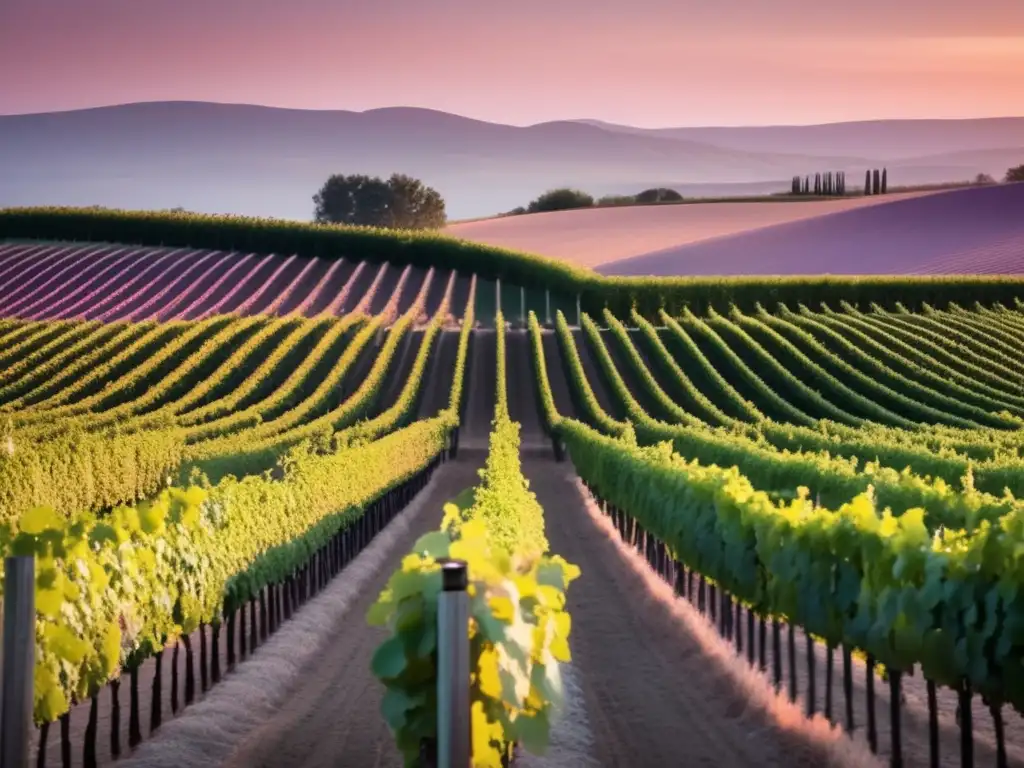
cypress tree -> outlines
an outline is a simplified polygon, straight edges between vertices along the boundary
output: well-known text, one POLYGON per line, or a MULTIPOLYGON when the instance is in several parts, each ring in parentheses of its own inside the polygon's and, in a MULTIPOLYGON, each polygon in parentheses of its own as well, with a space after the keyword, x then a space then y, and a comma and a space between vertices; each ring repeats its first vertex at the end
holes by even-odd
POLYGON ((879 169, 874 169, 873 174, 873 194, 877 195, 881 193, 881 188, 880 173, 879 169))
POLYGON ((865 174, 864 195, 871 195, 871 171, 867 170, 865 174))
POLYGON ((815 182, 814 187, 815 195, 821 195, 821 174, 817 173, 815 177, 815 182))
POLYGON ((804 194, 810 194, 811 185, 810 184, 810 179, 809 175, 804 178, 804 194))
POLYGON ((881 180, 881 193, 884 194, 887 192, 887 169, 883 168, 881 180))

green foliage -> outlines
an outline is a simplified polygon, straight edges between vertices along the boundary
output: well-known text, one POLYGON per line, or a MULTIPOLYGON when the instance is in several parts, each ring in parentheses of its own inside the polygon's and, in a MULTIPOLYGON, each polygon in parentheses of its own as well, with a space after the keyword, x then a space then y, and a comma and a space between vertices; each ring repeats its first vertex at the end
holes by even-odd
POLYGON ((357 521, 371 502, 424 469, 444 447, 451 421, 442 417, 419 422, 372 443, 326 456, 292 455, 280 481, 262 477, 230 478, 211 488, 168 489, 136 507, 119 507, 100 517, 87 514, 67 516, 43 505, 0 524, 0 550, 17 554, 33 554, 37 560, 37 664, 35 674, 35 717, 38 722, 52 721, 68 709, 72 700, 84 700, 125 666, 133 666, 201 623, 218 620, 223 607, 230 608, 295 571, 334 534, 357 521))
POLYGON ((388 180, 362 175, 331 175, 314 197, 314 221, 318 223, 344 224, 405 230, 436 229, 443 227, 446 221, 445 204, 438 191, 407 175, 393 174, 388 180))
MULTIPOLYGON (((757 441, 758 429, 771 429, 770 423, 756 425, 747 436, 736 430, 714 430, 690 418, 679 424, 670 424, 652 419, 635 398, 617 369, 593 322, 584 315, 584 329, 616 397, 625 404, 630 426, 641 443, 652 444, 669 441, 679 455, 724 467, 742 466, 744 472, 760 490, 788 493, 799 487, 807 487, 824 504, 840 504, 870 489, 880 505, 891 507, 897 515, 919 506, 927 509, 927 524, 933 529, 943 525, 973 530, 986 521, 996 520, 1016 509, 1024 511, 1024 504, 1010 497, 1000 498, 980 492, 974 487, 973 479, 966 481, 961 477, 953 484, 880 465, 877 461, 859 465, 855 456, 848 459, 834 457, 826 450, 820 453, 780 451, 757 441)), ((594 400, 588 408, 589 416, 607 434, 622 434, 624 427, 608 417, 594 400)), ((583 370, 572 362, 576 351, 567 349, 570 362, 570 378, 586 403, 591 401, 583 370)), ((561 317, 557 326, 563 344, 575 346, 561 317)))
POLYGON ((185 450, 184 435, 179 431, 158 431, 133 434, 92 434, 76 431, 42 442, 24 442, 16 434, 0 431, 0 522, 13 520, 24 510, 40 506, 52 508, 63 516, 82 511, 94 512, 153 496, 168 485, 181 463, 185 450))
POLYGON ((592 196, 583 191, 569 188, 560 188, 547 191, 527 205, 527 213, 549 212, 591 207, 595 204, 592 196))
POLYGON ((782 617, 831 642, 849 644, 871 653, 889 668, 906 669, 918 663, 927 677, 950 687, 967 678, 981 694, 1024 709, 1024 679, 1020 675, 1022 651, 1016 638, 1024 625, 1024 599, 1018 590, 1020 543, 1024 528, 1019 509, 966 533, 949 527, 933 533, 924 525, 925 509, 908 509, 899 518, 878 509, 870 493, 860 494, 834 509, 814 505, 804 489, 791 501, 778 501, 753 486, 738 468, 724 469, 685 461, 664 445, 641 448, 619 439, 604 437, 579 423, 566 421, 561 429, 578 472, 604 499, 634 516, 643 527, 665 542, 674 557, 707 576, 762 613, 782 617))
POLYGON ((481 520, 462 520, 458 507, 451 503, 445 507, 444 527, 419 539, 368 614, 369 624, 388 627, 390 635, 376 650, 370 669, 387 687, 381 709, 408 767, 417 765, 421 740, 436 738, 437 601, 441 589, 440 558, 464 559, 468 566, 470 604, 471 718, 473 766, 499 768, 506 743, 521 742, 530 752, 541 753, 547 745, 552 716, 562 707, 563 695, 558 663, 570 661, 568 638, 571 622, 565 610, 565 590, 580 571, 558 557, 512 558, 494 546, 481 520))
POLYGON ((496 409, 486 465, 481 472, 481 484, 446 506, 440 530, 421 536, 366 617, 371 625, 386 626, 390 634, 373 655, 372 671, 387 687, 381 710, 409 767, 417 764, 422 740, 436 738, 437 601, 441 588, 440 560, 448 558, 466 561, 469 575, 472 757, 474 766, 500 766, 508 744, 518 742, 535 754, 547 746, 552 715, 562 707, 562 693, 558 662, 570 661, 568 638, 571 622, 565 610, 565 592, 570 582, 579 576, 579 569, 560 558, 548 556, 542 510, 521 471, 519 425, 508 418, 507 403, 504 323, 500 311, 496 319, 497 345, 496 409))

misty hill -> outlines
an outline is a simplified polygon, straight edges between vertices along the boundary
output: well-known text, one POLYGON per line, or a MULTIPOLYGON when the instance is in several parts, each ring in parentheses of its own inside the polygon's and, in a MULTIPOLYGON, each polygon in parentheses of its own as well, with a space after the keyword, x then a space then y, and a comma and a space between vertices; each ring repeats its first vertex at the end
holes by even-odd
MULTIPOLYGON (((614 132, 711 143, 720 147, 750 152, 795 153, 816 156, 857 156, 880 161, 901 160, 908 164, 916 164, 918 158, 984 150, 998 152, 995 162, 1002 163, 1006 152, 1020 153, 1024 143, 1024 117, 947 120, 882 120, 799 126, 708 127, 646 129, 591 120, 578 121, 614 132)), ((929 157, 930 164, 944 165, 955 158, 929 157)))
MULTIPOLYGON (((205 212, 238 213, 309 220, 312 214, 312 195, 330 173, 411 174, 438 188, 447 200, 450 218, 490 215, 525 203, 547 188, 563 185, 579 186, 596 194, 635 192, 656 184, 688 185, 726 195, 730 184, 757 184, 784 190, 791 175, 829 168, 863 173, 866 161, 855 154, 811 157, 802 152, 748 151, 680 137, 636 134, 568 121, 519 127, 490 123, 426 109, 392 108, 360 112, 299 110, 192 102, 155 102, 54 113, 0 117, 0 206, 45 204, 98 205, 137 208, 183 208, 205 212)), ((931 157, 922 173, 910 171, 889 177, 892 184, 947 180, 958 170, 931 157)))

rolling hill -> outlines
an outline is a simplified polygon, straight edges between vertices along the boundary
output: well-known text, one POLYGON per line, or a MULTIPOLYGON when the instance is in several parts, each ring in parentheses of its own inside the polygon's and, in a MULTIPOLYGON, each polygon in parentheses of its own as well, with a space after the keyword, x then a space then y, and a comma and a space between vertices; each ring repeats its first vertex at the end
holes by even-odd
POLYGON ((672 275, 911 274, 918 273, 951 274, 977 273, 1014 274, 1024 273, 1024 183, 948 191, 891 200, 886 204, 862 207, 664 249, 602 265, 598 270, 608 275, 672 275))
POLYGON ((580 265, 594 268, 647 253, 701 242, 710 238, 724 237, 778 224, 818 217, 831 213, 886 204, 922 193, 905 193, 885 196, 794 202, 713 202, 696 204, 597 208, 516 216, 453 224, 446 228, 447 234, 471 241, 542 254, 580 265))
MULTIPOLYGON (((814 156, 850 155, 893 161, 898 165, 917 165, 922 156, 937 155, 941 156, 997 148, 997 163, 1003 163, 1006 152, 1020 154, 1024 144, 1024 117, 945 120, 883 120, 797 126, 694 127, 647 129, 590 120, 579 121, 616 132, 711 143, 720 147, 749 152, 799 153, 814 156)), ((997 165, 996 170, 1004 170, 1008 165, 997 165)), ((942 158, 945 162, 956 158, 942 158)))
POLYGON ((909 153, 906 160, 890 164, 890 183, 912 184, 964 179, 980 171, 1001 172, 1024 152, 1013 149, 1024 132, 989 128, 985 121, 967 121, 958 129, 968 137, 944 142, 929 141, 931 126, 897 126, 898 142, 876 125, 823 126, 822 131, 856 137, 823 144, 797 129, 784 129, 785 141, 756 138, 777 129, 689 129, 662 131, 622 130, 566 120, 523 127, 490 123, 426 109, 392 108, 362 112, 298 110, 196 102, 150 102, 55 113, 0 116, 0 205, 90 205, 156 209, 180 207, 206 213, 234 213, 306 220, 312 216, 312 195, 330 173, 412 174, 440 190, 453 220, 490 215, 522 205, 546 189, 569 184, 597 194, 633 193, 654 185, 680 186, 687 195, 751 194, 785 190, 792 175, 845 168, 853 179, 897 150, 909 153), (988 153, 979 157, 946 153, 988 153), (918 161, 909 155, 931 155, 918 161))

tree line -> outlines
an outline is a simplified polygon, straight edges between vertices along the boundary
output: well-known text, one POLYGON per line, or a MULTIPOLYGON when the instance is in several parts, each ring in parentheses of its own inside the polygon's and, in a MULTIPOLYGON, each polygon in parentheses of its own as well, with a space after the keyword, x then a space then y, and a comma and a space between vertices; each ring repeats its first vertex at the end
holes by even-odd
POLYGON ((830 171, 823 173, 816 173, 813 179, 813 184, 810 176, 794 176, 792 180, 791 193, 795 195, 841 196, 846 194, 846 179, 845 172, 837 172, 830 171))
MULTIPOLYGON (((442 229, 447 222, 445 201, 437 190, 408 175, 394 173, 387 179, 359 174, 350 175, 332 174, 314 196, 314 221, 318 223, 376 227, 388 229, 442 229)), ((509 211, 506 215, 514 215, 600 206, 662 204, 683 202, 685 197, 676 190, 662 187, 651 188, 634 195, 610 195, 598 199, 580 190, 566 187, 546 191, 528 204, 509 211)), ((842 196, 847 194, 846 172, 827 171, 809 175, 792 177, 791 195, 842 196)), ((865 195, 887 194, 888 189, 887 168, 866 170, 863 191, 865 195)), ((1008 183, 1024 182, 1024 164, 1007 170, 1004 180, 1008 183)), ((975 185, 995 183, 991 176, 979 174, 974 181, 975 185)), ((172 209, 172 212, 184 213, 183 209, 172 209)))

